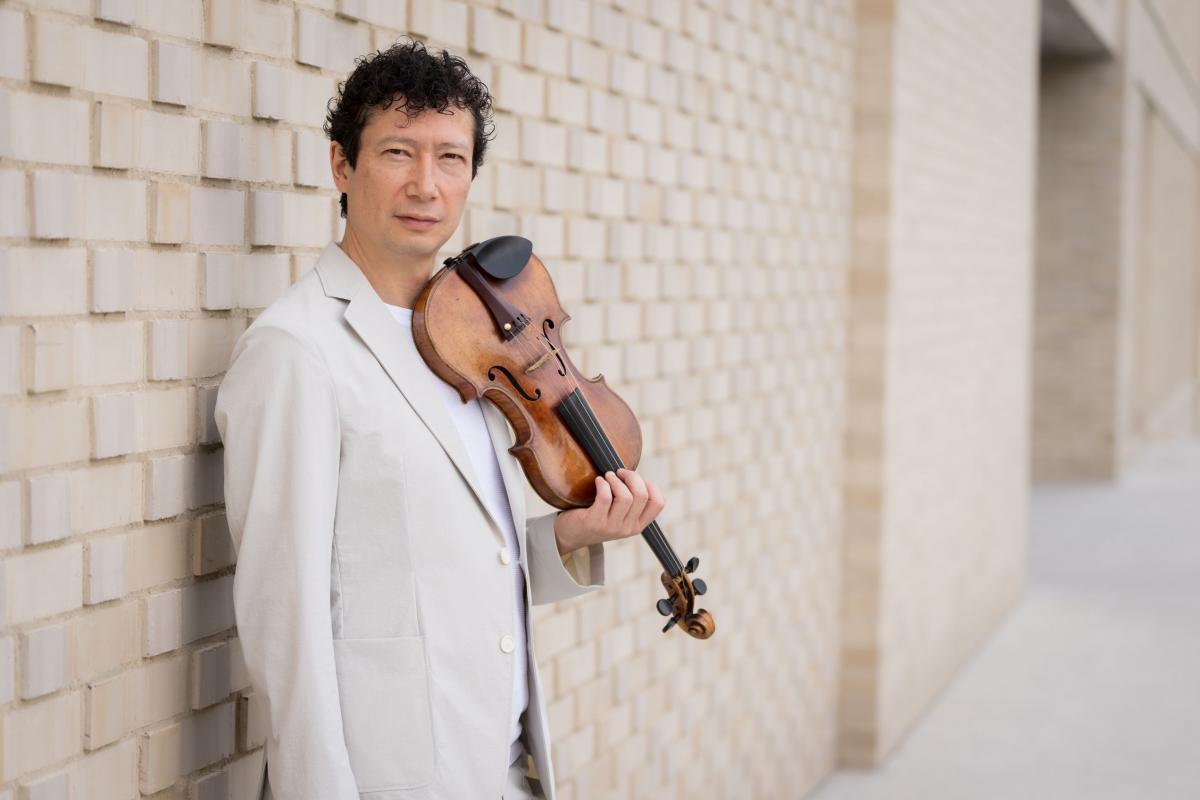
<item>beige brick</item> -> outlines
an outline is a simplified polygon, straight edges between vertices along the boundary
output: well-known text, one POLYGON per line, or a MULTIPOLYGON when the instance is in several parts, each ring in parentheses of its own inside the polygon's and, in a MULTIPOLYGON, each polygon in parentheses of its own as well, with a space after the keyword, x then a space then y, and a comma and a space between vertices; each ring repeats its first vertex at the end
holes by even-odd
POLYGON ((561 31, 572 36, 588 37, 590 29, 590 17, 587 0, 557 0, 547 6, 546 22, 550 28, 561 31))
MULTIPOLYGON (((563 80, 553 80, 548 83, 546 112, 549 119, 577 126, 585 126, 588 121, 588 92, 584 86, 563 80)), ((571 130, 571 134, 581 133, 581 131, 571 130)))
POLYGON ((290 58, 292 54, 293 28, 293 13, 291 8, 261 0, 211 0, 206 6, 205 42, 278 58, 290 58))
POLYGON ((196 407, 198 419, 197 425, 200 444, 217 444, 220 440, 219 432, 215 422, 215 407, 219 385, 213 385, 197 386, 197 396, 196 407))
POLYGON ((208 254, 205 258, 205 278, 204 307, 211 309, 246 308, 261 308, 267 305, 288 287, 290 280, 290 265, 286 254, 208 254))
POLYGON ((0 637, 0 705, 6 705, 14 699, 15 693, 15 672, 14 641, 12 636, 0 637))
POLYGON ((146 187, 143 181, 96 175, 76 175, 67 173, 38 171, 33 175, 34 233, 38 238, 83 238, 114 241, 144 241, 146 234, 146 187))
POLYGON ((73 328, 70 324, 52 323, 38 323, 30 326, 33 346, 33 377, 31 389, 35 392, 44 392, 65 389, 71 384, 74 364, 74 343, 73 328))
POLYGON ((229 786, 230 797, 249 797, 260 789, 265 750, 259 749, 232 762, 229 767, 229 773, 230 777, 229 786))
POLYGON ((25 237, 28 233, 26 201, 25 173, 17 170, 0 169, 0 237, 25 237))
POLYGON ((126 26, 133 26, 137 19, 137 0, 97 0, 96 10, 95 14, 96 18, 126 26))
POLYGON ((132 393, 108 393, 92 396, 92 419, 93 441, 92 454, 94 459, 103 459, 134 452, 137 448, 137 429, 136 396, 132 393))
POLYGON ((239 190, 228 190, 204 187, 193 187, 191 194, 191 239, 198 244, 221 245, 242 245, 245 240, 245 193, 239 190))
POLYGON ((137 741, 130 739, 70 763, 67 768, 71 784, 79 800, 97 798, 128 798, 136 796, 137 788, 138 752, 137 741))
POLYGON ((296 61, 346 74, 354 69, 354 59, 366 53, 370 48, 368 27, 301 8, 298 13, 297 54, 296 61))
POLYGON ((472 21, 471 49, 498 61, 519 63, 521 59, 521 26, 519 21, 505 17, 490 9, 477 7, 471 10, 472 21))
POLYGON ((542 74, 559 77, 566 77, 568 73, 569 53, 567 37, 537 25, 525 24, 524 29, 524 64, 535 69, 542 74))
POLYGON ((115 463, 89 467, 68 473, 71 503, 70 510, 72 533, 83 533, 126 525, 140 520, 141 470, 137 463, 115 463))
POLYGON ((179 243, 191 239, 191 187, 186 184, 155 182, 151 186, 154 209, 154 220, 151 241, 158 243, 179 243))
POLYGON ((327 195, 307 195, 285 192, 261 192, 254 192, 252 198, 253 218, 252 243, 308 247, 320 247, 328 243, 332 234, 330 222, 333 218, 333 206, 327 195))
POLYGON ((211 573, 232 565, 236 561, 226 519, 223 513, 196 521, 192 530, 192 573, 197 576, 211 573))
POLYGON ((39 544, 65 538, 71 534, 70 503, 70 486, 66 475, 60 474, 34 476, 29 481, 29 492, 30 544, 39 544))
POLYGON ((68 544, 8 558, 1 567, 4 580, 3 588, 5 600, 6 625, 16 625, 82 607, 82 550, 79 544, 68 544))
POLYGON ((234 703, 230 702, 212 708, 186 718, 182 721, 148 732, 141 739, 141 792, 152 793, 168 787, 182 776, 228 756, 234 752, 235 725, 234 703))
POLYGON ((263 182, 286 183, 291 179, 291 132, 282 128, 251 124, 242 125, 226 120, 207 120, 205 124, 206 153, 203 173, 209 177, 263 182))
POLYGON ((334 189, 329 160, 329 141, 322 135, 312 131, 301 130, 295 132, 295 147, 296 155, 295 182, 299 185, 334 189))
POLYGON ((0 550, 8 550, 20 547, 22 536, 23 520, 21 490, 21 485, 18 480, 0 482, 0 550))
POLYGON ((191 319, 188 323, 188 377, 207 377, 216 375, 225 371, 234 346, 244 327, 244 320, 236 318, 191 319))
POLYGON ((152 94, 152 99, 159 102, 182 106, 189 105, 192 101, 196 79, 194 63, 196 58, 193 49, 189 45, 163 41, 154 41, 153 46, 154 60, 156 64, 152 94))
POLYGON ((566 165, 566 147, 567 141, 566 128, 560 125, 523 119, 520 128, 521 150, 521 159, 530 163, 546 166, 562 167, 566 165))
POLYGON ((0 13, 0 77, 22 80, 26 74, 26 25, 25 16, 21 11, 14 9, 2 9, 0 13))
POLYGON ((0 447, 7 443, 7 450, 0 450, 0 472, 48 466, 86 459, 89 451, 87 431, 87 403, 82 400, 67 400, 4 408, 0 408, 0 435, 0 447))
POLYGON ((87 53, 87 30, 67 19, 39 14, 35 14, 32 19, 33 59, 32 79, 37 82, 62 86, 84 86, 84 76, 88 64, 87 53))
MULTIPOLYGON (((627 133, 626 106, 622 99, 601 89, 591 88, 588 95, 588 110, 589 126, 593 128, 615 137, 621 137, 627 133)), ((641 174, 633 177, 642 178, 641 174)))
POLYGON ((193 652, 191 657, 192 661, 191 708, 196 710, 206 708, 228 698, 232 692, 231 651, 228 642, 222 642, 210 646, 201 648, 193 652))
POLYGON ((503 64, 499 66, 494 91, 495 104, 498 109, 522 115, 538 117, 543 116, 546 95, 545 80, 540 76, 514 65, 503 64))
POLYGON ((71 173, 38 171, 33 174, 32 182, 33 192, 32 220, 34 237, 42 239, 64 239, 80 235, 78 196, 79 179, 71 173))
POLYGON ((192 572, 189 568, 189 540, 192 527, 199 524, 186 521, 152 525, 130 531, 128 535, 128 579, 130 591, 138 591, 172 582, 189 576, 192 572))
POLYGON ((251 107, 251 62, 229 58, 225 53, 204 49, 193 52, 193 86, 189 104, 201 110, 242 117, 249 117, 251 107))
POLYGON ((414 34, 426 36, 438 43, 453 48, 465 48, 468 44, 468 10, 466 4, 457 0, 446 0, 436 3, 413 2, 410 7, 409 24, 409 31, 414 34))
POLYGON ((85 733, 88 750, 95 750, 112 742, 137 729, 174 716, 187 710, 188 660, 183 653, 162 659, 158 659, 138 668, 92 684, 87 688, 87 704, 88 718, 85 733))
MULTIPOLYGON (((139 251, 131 255, 134 288, 133 307, 138 310, 171 311, 182 311, 194 308, 197 302, 198 284, 198 255, 193 253, 179 253, 160 251, 139 251)), ((206 190, 193 188, 193 214, 195 214, 195 202, 197 194, 206 190)), ((239 203, 242 194, 237 193, 239 203)))
MULTIPOLYGON (((0 395, 16 394, 22 391, 22 358, 21 329, 16 326, 5 326, 0 328, 0 395)), ((3 271, 3 262, 0 260, 0 279, 4 278, 3 271)))
POLYGON ((156 320, 150 324, 150 369, 148 377, 152 380, 170 380, 186 377, 188 373, 188 338, 189 322, 185 320, 156 320))
POLYGON ((26 700, 40 697, 63 688, 73 670, 68 662, 67 627, 64 623, 29 630, 21 634, 20 641, 22 686, 21 697, 26 700))
POLYGON ((143 323, 136 321, 123 322, 83 322, 75 326, 75 383, 82 386, 94 386, 133 383, 141 381, 144 374, 144 364, 143 323))
POLYGON ((108 167, 121 168, 135 167, 146 171, 193 175, 198 174, 199 156, 199 120, 184 115, 159 112, 147 109, 136 109, 118 102, 105 101, 98 104, 98 164, 108 167))
POLYGON ((280 120, 308 127, 319 128, 323 125, 326 102, 336 93, 333 79, 296 69, 290 69, 262 62, 256 62, 254 66, 255 79, 254 88, 254 116, 258 118, 280 120))
POLYGON ((8 713, 1 721, 5 754, 5 775, 24 775, 79 754, 82 750, 80 731, 81 709, 81 696, 79 692, 69 692, 35 703, 26 704, 8 713))
POLYGON ((337 0, 337 12, 343 16, 361 20, 365 22, 397 30, 405 30, 407 22, 407 12, 408 0, 337 0))
POLYGON ((178 515, 184 511, 219 502, 222 498, 222 461, 219 453, 174 456, 149 460, 146 464, 146 519, 161 519, 178 515))
POLYGON ((519 230, 520 234, 534 243, 535 251, 542 258, 561 256, 565 253, 565 224, 560 216, 545 214, 522 214, 519 219, 519 230))
POLYGON ((85 599, 88 604, 96 604, 120 598, 126 593, 127 551, 127 541, 124 535, 106 537, 89 541, 87 547, 86 580, 85 599))
POLYGON ((148 657, 172 650, 201 638, 226 630, 234 625, 232 597, 232 575, 223 577, 182 588, 151 594, 143 599, 144 616, 146 623, 143 653, 148 657))
POLYGON ((265 705, 260 696, 254 692, 250 692, 237 699, 238 716, 238 739, 239 749, 245 751, 264 746, 270 730, 266 713, 265 705))
POLYGON ((75 661, 80 679, 87 680, 110 672, 117 667, 136 659, 139 653, 138 634, 138 603, 133 600, 89 610, 85 616, 77 616, 71 620, 76 651, 75 661))
POLYGON ((136 15, 139 26, 160 33, 189 40, 198 41, 202 38, 203 26, 202 0, 177 0, 171 3, 157 3, 146 0, 137 6, 136 15))

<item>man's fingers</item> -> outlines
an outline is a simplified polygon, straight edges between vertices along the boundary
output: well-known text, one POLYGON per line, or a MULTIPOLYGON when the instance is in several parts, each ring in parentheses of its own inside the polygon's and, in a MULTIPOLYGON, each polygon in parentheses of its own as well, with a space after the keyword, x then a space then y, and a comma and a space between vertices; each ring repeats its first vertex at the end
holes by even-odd
POLYGON ((630 492, 632 499, 630 506, 624 519, 626 526, 636 529, 632 531, 626 530, 626 536, 638 532, 645 526, 638 527, 638 523, 648 501, 647 487, 644 479, 632 470, 622 469, 617 473, 630 492))
POLYGON ((598 475, 595 480, 596 484, 596 495, 592 505, 589 510, 594 514, 596 519, 600 521, 607 519, 613 499, 612 490, 607 480, 598 475))
POLYGON ((613 472, 608 472, 604 476, 610 487, 613 499, 608 515, 609 528, 621 526, 628 513, 633 500, 632 494, 622 481, 613 472))

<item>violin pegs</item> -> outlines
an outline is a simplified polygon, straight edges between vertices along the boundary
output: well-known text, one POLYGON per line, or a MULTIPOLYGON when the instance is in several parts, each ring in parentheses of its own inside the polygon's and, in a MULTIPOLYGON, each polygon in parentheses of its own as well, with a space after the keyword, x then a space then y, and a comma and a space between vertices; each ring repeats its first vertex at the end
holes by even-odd
POLYGON ((699 558, 694 556, 689 559, 684 568, 687 573, 693 573, 697 569, 699 565, 699 558))
POLYGON ((673 616, 667 623, 662 630, 663 633, 666 633, 672 627, 679 622, 680 618, 679 616, 673 616))
POLYGON ((673 606, 672 601, 668 598, 664 598, 657 601, 656 607, 660 614, 664 616, 669 616, 672 614, 673 606))
POLYGON ((696 595, 702 595, 706 593, 707 589, 705 581, 698 578, 691 581, 696 595))

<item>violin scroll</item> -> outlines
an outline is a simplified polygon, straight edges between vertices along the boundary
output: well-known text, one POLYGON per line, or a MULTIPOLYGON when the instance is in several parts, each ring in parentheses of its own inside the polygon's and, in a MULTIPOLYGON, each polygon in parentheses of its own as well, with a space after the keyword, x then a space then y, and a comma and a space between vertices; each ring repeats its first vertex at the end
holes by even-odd
POLYGON ((659 613, 670 618, 663 629, 664 633, 678 623, 682 622, 681 629, 696 639, 706 639, 711 637, 715 631, 715 621, 710 613, 704 609, 695 609, 695 598, 705 593, 707 589, 705 582, 700 578, 693 579, 688 576, 698 567, 699 559, 692 556, 678 576, 673 576, 666 572, 661 574, 661 581, 669 596, 659 600, 656 606, 659 613))

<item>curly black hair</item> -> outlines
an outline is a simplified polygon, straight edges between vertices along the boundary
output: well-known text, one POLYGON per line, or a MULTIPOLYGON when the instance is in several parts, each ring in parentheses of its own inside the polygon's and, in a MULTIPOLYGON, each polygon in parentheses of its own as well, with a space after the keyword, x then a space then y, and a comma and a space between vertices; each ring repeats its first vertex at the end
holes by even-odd
MULTIPOLYGON (((492 99, 487 86, 472 73, 463 59, 448 52, 432 53, 419 40, 396 42, 386 50, 367 54, 356 60, 356 67, 349 77, 338 85, 338 95, 328 102, 324 130, 331 140, 340 144, 351 167, 355 167, 359 151, 361 133, 371 109, 387 110, 395 105, 411 118, 428 109, 447 114, 451 105, 471 113, 474 123, 472 178, 483 163, 487 144, 494 135, 492 99)), ((347 196, 343 193, 340 200, 342 218, 347 216, 347 196)))

